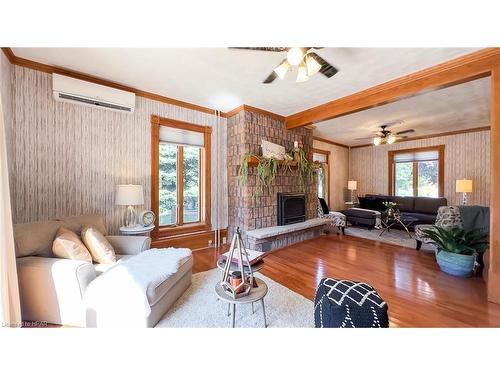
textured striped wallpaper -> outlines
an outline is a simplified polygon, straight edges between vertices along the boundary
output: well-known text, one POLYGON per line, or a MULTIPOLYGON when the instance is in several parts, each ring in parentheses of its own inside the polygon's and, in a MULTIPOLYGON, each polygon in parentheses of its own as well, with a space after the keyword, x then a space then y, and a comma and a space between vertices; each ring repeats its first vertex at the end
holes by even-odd
POLYGON ((373 193, 388 194, 388 150, 395 150, 439 145, 444 144, 445 148, 444 194, 450 205, 461 203, 462 195, 455 192, 455 180, 460 179, 473 179, 473 193, 468 195, 469 204, 473 204, 489 206, 490 194, 490 130, 477 132, 418 140, 379 146, 351 149, 350 168, 351 179, 358 180, 358 194, 373 193))
MULTIPOLYGON (((52 79, 50 74, 16 66, 12 70, 13 110, 15 127, 11 136, 13 145, 11 162, 13 169, 13 214, 15 223, 20 223, 58 218, 63 216, 96 213, 105 215, 109 231, 117 234, 125 208, 114 205, 114 191, 117 184, 139 184, 145 187, 145 205, 137 209, 150 209, 150 149, 150 115, 155 115, 207 126, 215 125, 215 116, 143 98, 137 96, 135 114, 125 114, 67 103, 57 102, 52 97, 52 79)), ((213 181, 217 180, 216 171, 222 171, 218 181, 225 181, 225 146, 226 130, 225 119, 221 119, 222 123, 220 131, 214 130, 212 145, 213 163, 213 181), (216 138, 221 146, 221 161, 216 164, 216 138)), ((227 227, 227 195, 222 192, 219 196, 220 227, 227 227)), ((218 205, 212 205, 212 217, 216 217, 218 205)), ((217 190, 212 188, 212 202, 217 198, 217 190)), ((225 187, 226 183, 217 186, 225 187)))
MULTIPOLYGON (((14 127, 12 112, 12 87, 11 82, 12 70, 12 66, 3 52, 0 51, 0 92, 4 122, 6 139, 11 141, 14 127)), ((13 154, 13 142, 7 141, 7 153, 9 157, 13 154)), ((13 171, 9 163, 9 178, 10 190, 12 191, 13 187, 12 180, 12 173, 13 171)))

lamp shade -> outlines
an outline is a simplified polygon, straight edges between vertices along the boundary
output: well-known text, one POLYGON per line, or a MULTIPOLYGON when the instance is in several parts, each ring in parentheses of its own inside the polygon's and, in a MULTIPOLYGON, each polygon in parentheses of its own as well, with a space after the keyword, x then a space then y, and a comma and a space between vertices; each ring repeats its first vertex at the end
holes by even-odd
POLYGON ((144 204, 143 188, 142 185, 117 185, 116 195, 115 200, 115 205, 140 205, 144 204))
POLYGON ((352 181, 348 181, 348 190, 356 190, 357 188, 357 181, 351 180, 352 181))
POLYGON ((468 193, 472 192, 473 184, 472 180, 456 180, 456 192, 461 193, 468 193))

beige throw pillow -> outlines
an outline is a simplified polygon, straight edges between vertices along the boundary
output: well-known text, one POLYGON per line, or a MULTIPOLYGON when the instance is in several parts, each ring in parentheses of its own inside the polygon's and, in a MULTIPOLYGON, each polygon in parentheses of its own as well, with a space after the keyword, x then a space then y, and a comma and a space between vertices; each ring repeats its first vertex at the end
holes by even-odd
POLYGON ((81 236, 83 241, 89 250, 93 260, 98 263, 107 264, 116 262, 115 252, 113 248, 103 235, 103 234, 93 227, 85 225, 82 229, 81 236))
POLYGON ((67 259, 81 260, 92 263, 92 257, 88 250, 82 242, 76 233, 64 227, 62 227, 57 230, 56 236, 53 242, 52 249, 53 252, 56 257, 67 259))

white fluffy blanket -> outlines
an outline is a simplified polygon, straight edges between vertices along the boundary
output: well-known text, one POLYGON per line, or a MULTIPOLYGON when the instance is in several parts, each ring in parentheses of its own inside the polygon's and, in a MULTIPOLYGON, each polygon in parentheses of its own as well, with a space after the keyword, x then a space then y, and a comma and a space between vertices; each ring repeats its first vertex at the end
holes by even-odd
POLYGON ((146 319, 151 310, 148 300, 148 290, 151 291, 178 271, 182 260, 191 255, 191 250, 186 248, 167 248, 163 249, 150 249, 115 265, 91 282, 85 292, 84 298, 87 312, 95 315, 95 323, 99 326, 118 326, 124 324, 130 325, 133 321, 146 319), (125 319, 127 322, 119 322, 120 318, 125 319))

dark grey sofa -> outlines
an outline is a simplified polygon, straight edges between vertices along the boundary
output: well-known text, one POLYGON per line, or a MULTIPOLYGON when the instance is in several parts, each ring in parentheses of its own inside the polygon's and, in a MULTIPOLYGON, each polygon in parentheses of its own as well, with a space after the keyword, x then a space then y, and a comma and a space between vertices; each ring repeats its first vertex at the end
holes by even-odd
MULTIPOLYGON (((383 212, 387 209, 383 204, 384 201, 391 201, 398 204, 398 208, 402 214, 407 214, 418 219, 409 227, 413 228, 416 224, 434 224, 436 219, 438 209, 442 206, 447 206, 447 198, 405 197, 382 195, 375 195, 369 194, 364 197, 359 198, 360 203, 359 208, 363 208, 383 212)), ((346 215, 346 220, 353 224, 363 224, 371 227, 375 225, 375 215, 369 212, 365 212, 358 210, 349 209, 342 212, 346 215)))

